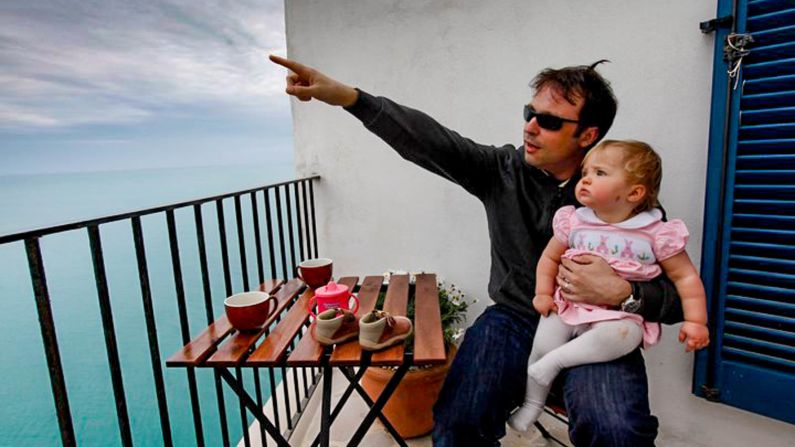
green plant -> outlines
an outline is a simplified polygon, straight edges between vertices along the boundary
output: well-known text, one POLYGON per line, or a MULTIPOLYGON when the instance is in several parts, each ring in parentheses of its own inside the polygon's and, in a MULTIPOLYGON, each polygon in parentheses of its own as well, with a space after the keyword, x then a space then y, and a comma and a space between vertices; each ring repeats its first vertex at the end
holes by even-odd
MULTIPOLYGON (((463 333, 463 325, 466 320, 466 312, 470 303, 466 301, 463 292, 452 283, 448 285, 443 281, 438 282, 439 292, 439 298, 441 321, 445 343, 448 346, 456 341, 463 333)), ((476 302, 478 300, 473 300, 472 303, 476 302)))

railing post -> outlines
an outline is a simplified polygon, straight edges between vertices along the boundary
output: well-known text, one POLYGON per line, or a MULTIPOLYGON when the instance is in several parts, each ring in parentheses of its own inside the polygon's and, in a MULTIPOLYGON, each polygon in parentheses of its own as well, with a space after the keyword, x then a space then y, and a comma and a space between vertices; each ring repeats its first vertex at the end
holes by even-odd
POLYGON ((245 244, 245 238, 243 226, 241 202, 240 196, 235 196, 234 200, 236 225, 237 231, 239 254, 243 284, 243 290, 247 291, 250 290, 245 244))
POLYGON ((163 376, 157 332, 151 293, 141 221, 140 217, 136 216, 131 219, 134 243, 136 254, 143 305, 152 367, 152 372, 156 390, 163 440, 165 446, 173 445, 163 376))
POLYGON ((96 283, 108 359, 109 364, 121 439, 124 446, 133 446, 132 437, 127 408, 114 325, 102 249, 99 229, 98 225, 91 225, 87 227, 96 283))
MULTIPOLYGON (((174 282, 180 321, 180 326, 183 344, 190 342, 190 333, 182 274, 181 264, 179 254, 179 247, 174 213, 173 209, 168 209, 166 213, 168 234, 174 282)), ((194 368, 187 368, 186 371, 188 379, 189 390, 193 415, 194 427, 198 446, 204 446, 204 440, 199 397, 194 368)))
POLYGON ((265 279, 264 274, 264 269, 262 251, 262 246, 260 226, 257 203, 256 200, 256 192, 252 192, 250 195, 254 233, 256 254, 258 279, 259 284, 263 284, 265 279))
POLYGON ((314 252, 314 256, 317 257, 318 255, 318 243, 317 239, 316 216, 314 195, 314 180, 310 180, 309 187, 310 201, 310 205, 312 220, 312 231, 314 252))
POLYGON ((43 262, 38 238, 25 238, 25 245, 32 284, 49 373, 52 392, 56 407, 62 443, 65 447, 77 446, 76 441, 61 360, 57 340, 43 262))
MULTIPOLYGON (((214 321, 213 314, 211 290, 203 222, 201 204, 194 204, 194 219, 196 230, 197 241, 200 267, 202 278, 202 287, 204 296, 206 320, 208 325, 214 321)), ((221 377, 219 371, 214 371, 214 379, 222 442, 224 446, 230 445, 229 436, 229 431, 227 425, 225 405, 221 377)))

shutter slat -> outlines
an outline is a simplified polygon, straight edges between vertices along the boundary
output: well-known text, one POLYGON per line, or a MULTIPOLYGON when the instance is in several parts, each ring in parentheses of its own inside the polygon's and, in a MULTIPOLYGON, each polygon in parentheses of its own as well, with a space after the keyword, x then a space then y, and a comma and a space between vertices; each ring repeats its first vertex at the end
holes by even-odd
POLYGON ((732 305, 733 308, 740 308, 736 306, 744 306, 756 308, 764 307, 772 311, 780 313, 787 316, 795 315, 795 304, 786 302, 776 301, 765 299, 754 298, 736 295, 727 295, 727 303, 732 305))
POLYGON ((752 33, 758 31, 786 26, 795 23, 795 8, 791 8, 792 4, 790 2, 790 8, 766 13, 757 16, 749 17, 747 21, 747 29, 752 33))
POLYGON ((754 32, 753 36, 755 40, 755 45, 766 46, 779 43, 792 42, 795 38, 795 25, 791 25, 762 31, 754 32))
POLYGON ((790 270, 791 271, 795 271, 795 261, 788 259, 774 259, 772 258, 752 256, 736 255, 730 255, 730 265, 736 265, 746 267, 750 267, 752 266, 758 268, 773 269, 777 268, 790 270))
POLYGON ((791 287, 795 288, 795 275, 789 274, 766 271, 735 268, 729 268, 728 271, 729 276, 734 280, 754 284, 770 284, 779 287, 791 287))
POLYGON ((791 215, 795 214, 795 201, 785 200, 771 200, 749 199, 736 199, 734 202, 735 211, 740 213, 763 212, 770 212, 791 215))
POLYGON ((752 0, 748 2, 748 16, 751 17, 757 16, 779 10, 786 9, 792 5, 792 0, 752 0))
POLYGON ((795 123, 777 123, 775 124, 741 125, 739 131, 740 138, 760 139, 773 138, 795 138, 795 123))
POLYGON ((795 185, 777 184, 737 184, 735 187, 735 199, 766 199, 772 197, 788 200, 795 200, 795 185))
POLYGON ((735 176, 737 180, 742 180, 743 183, 755 181, 791 183, 793 178, 795 178, 795 169, 779 170, 762 170, 740 169, 736 171, 735 176))
POLYGON ((785 91, 781 91, 769 93, 760 93, 744 95, 741 101, 741 106, 743 110, 771 107, 776 107, 782 104, 792 104, 795 99, 795 91, 791 90, 787 90, 785 91))
MULTIPOLYGON (((795 121, 795 107, 789 106, 788 107, 770 108, 745 111, 741 113, 741 123, 744 125, 749 125, 767 123, 782 123, 795 121)), ((795 82, 794 78, 791 82, 795 82)))
POLYGON ((795 247, 766 243, 739 241, 730 241, 730 251, 734 254, 746 254, 753 255, 757 254, 761 251, 764 251, 769 257, 784 258, 790 259, 795 258, 795 247))
POLYGON ((765 352, 769 355, 792 361, 795 357, 795 348, 781 344, 749 337, 731 334, 725 334, 724 336, 725 346, 736 346, 752 348, 752 349, 765 352))
POLYGON ((737 189, 751 191, 766 191, 770 190, 783 192, 785 195, 788 191, 795 190, 795 185, 771 185, 773 184, 765 185, 751 185, 737 184, 736 187, 737 189))
MULTIPOLYGON (((795 318, 791 318, 759 312, 730 308, 726 310, 728 316, 743 317, 754 319, 766 323, 786 326, 790 328, 795 327, 795 318)), ((782 329, 788 332, 792 332, 790 330, 782 329)))
POLYGON ((757 42, 751 48, 751 53, 747 56, 746 56, 749 63, 775 60, 779 60, 783 58, 788 58, 795 57, 795 42, 776 43, 771 45, 759 45, 761 42, 757 42))
POLYGON ((729 296, 733 295, 748 296, 765 300, 788 302, 795 300, 795 291, 789 288, 785 288, 767 285, 751 284, 733 280, 727 282, 727 292, 729 296))
POLYGON ((795 231, 773 229, 757 228, 732 228, 731 233, 732 237, 744 241, 768 241, 772 239, 776 241, 777 244, 784 245, 795 244, 795 231))
POLYGON ((788 58, 790 59, 744 64, 743 75, 745 79, 751 79, 760 77, 781 75, 795 73, 795 58, 788 58))
POLYGON ((795 216, 776 215, 764 214, 751 214, 739 213, 734 215, 732 225, 740 228, 751 227, 761 227, 771 229, 787 230, 795 228, 795 216))
POLYGON ((746 80, 743 86, 743 93, 745 97, 750 94, 770 92, 778 93, 782 90, 787 90, 792 89, 792 86, 795 85, 795 75, 786 75, 782 76, 776 76, 751 79, 746 80))
POLYGON ((738 142, 738 151, 737 164, 743 168, 756 168, 760 169, 771 168, 782 169, 795 167, 795 139, 774 139, 770 140, 746 140, 738 142))
POLYGON ((795 334, 788 332, 774 329, 766 328, 758 326, 739 322, 730 321, 725 324, 724 329, 726 331, 736 331, 744 333, 751 333, 758 334, 761 336, 776 339, 790 340, 790 342, 795 343, 795 334))
POLYGON ((722 351, 731 357, 732 355, 738 357, 753 361, 759 361, 765 363, 772 363, 778 366, 791 369, 795 369, 795 361, 783 359, 776 357, 757 353, 736 348, 724 347, 722 351))

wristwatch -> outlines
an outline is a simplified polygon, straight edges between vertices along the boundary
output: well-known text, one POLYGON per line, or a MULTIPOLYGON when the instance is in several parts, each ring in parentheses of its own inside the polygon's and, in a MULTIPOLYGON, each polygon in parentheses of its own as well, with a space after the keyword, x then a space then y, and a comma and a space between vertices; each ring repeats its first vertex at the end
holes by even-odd
POLYGON ((622 311, 629 313, 637 314, 642 306, 642 299, 635 299, 635 289, 634 284, 630 282, 632 290, 629 296, 622 302, 620 306, 622 311))

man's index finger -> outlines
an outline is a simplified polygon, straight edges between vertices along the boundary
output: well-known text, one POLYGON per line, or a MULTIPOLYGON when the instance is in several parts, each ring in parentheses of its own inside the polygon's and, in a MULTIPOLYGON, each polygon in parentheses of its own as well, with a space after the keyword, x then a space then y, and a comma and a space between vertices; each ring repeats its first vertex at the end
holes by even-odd
POLYGON ((270 60, 275 63, 284 67, 300 75, 304 74, 308 71, 307 67, 295 61, 285 58, 280 57, 275 55, 269 55, 270 60))

